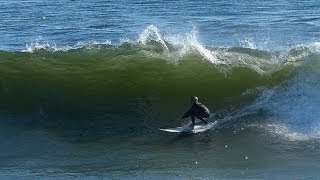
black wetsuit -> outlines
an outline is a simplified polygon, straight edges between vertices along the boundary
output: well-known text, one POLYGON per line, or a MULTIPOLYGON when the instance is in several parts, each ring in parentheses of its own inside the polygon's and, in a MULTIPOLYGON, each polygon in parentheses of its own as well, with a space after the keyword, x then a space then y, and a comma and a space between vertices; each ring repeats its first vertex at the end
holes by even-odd
POLYGON ((192 106, 185 114, 182 118, 187 118, 191 116, 193 127, 195 124, 195 118, 197 118, 199 119, 206 124, 209 123, 203 118, 209 118, 210 116, 210 112, 208 108, 202 104, 200 103, 194 103, 192 106))

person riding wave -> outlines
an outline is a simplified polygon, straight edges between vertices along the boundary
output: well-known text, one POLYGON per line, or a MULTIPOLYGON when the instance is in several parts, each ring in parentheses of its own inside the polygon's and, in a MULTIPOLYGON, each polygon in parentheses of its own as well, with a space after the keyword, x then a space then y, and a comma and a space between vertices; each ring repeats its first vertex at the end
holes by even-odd
POLYGON ((207 122, 204 118, 209 118, 210 116, 210 112, 208 108, 199 102, 198 98, 196 96, 192 96, 191 99, 191 103, 192 105, 190 109, 186 112, 182 118, 182 119, 186 118, 191 117, 192 125, 193 128, 195 125, 195 118, 197 118, 201 120, 204 124, 208 124, 208 120, 207 122))

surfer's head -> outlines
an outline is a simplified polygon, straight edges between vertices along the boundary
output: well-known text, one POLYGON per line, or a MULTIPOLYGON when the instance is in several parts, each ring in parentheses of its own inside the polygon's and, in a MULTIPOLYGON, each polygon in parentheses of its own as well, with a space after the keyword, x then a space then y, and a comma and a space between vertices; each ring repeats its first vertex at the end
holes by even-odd
POLYGON ((191 99, 191 104, 198 103, 198 98, 196 96, 192 96, 191 99))

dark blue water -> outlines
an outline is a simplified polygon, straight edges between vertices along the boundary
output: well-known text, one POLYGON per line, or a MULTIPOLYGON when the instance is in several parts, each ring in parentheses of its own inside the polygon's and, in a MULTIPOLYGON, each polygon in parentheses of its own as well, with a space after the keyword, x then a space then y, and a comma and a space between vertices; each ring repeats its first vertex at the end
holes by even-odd
POLYGON ((98 42, 102 43, 108 41, 118 43, 125 39, 136 41, 143 30, 150 24, 157 26, 163 34, 169 36, 182 35, 196 28, 201 42, 207 45, 222 46, 243 46, 254 45, 263 49, 279 50, 288 49, 300 44, 308 44, 317 42, 320 36, 318 31, 320 22, 318 15, 320 10, 319 1, 271 1, 217 1, 213 2, 205 1, 129 1, 122 0, 114 1, 78 1, 66 0, 50 2, 44 1, 31 1, 0 1, 1 24, 0 33, 2 40, 0 48, 6 50, 23 50, 27 44, 38 42, 47 43, 54 43, 58 46, 73 46, 78 43, 83 44, 98 42))
POLYGON ((320 97, 319 75, 320 61, 320 3, 314 0, 306 1, 193 1, 189 0, 167 1, 90 0, 86 1, 68 0, 50 1, 34 0, 0 1, 0 179, 7 179, 110 179, 310 179, 319 177, 320 97), (175 127, 188 122, 179 118, 189 106, 190 95, 196 95, 212 110, 211 121, 219 120, 219 127, 204 133, 184 136, 161 132, 159 128, 175 127))

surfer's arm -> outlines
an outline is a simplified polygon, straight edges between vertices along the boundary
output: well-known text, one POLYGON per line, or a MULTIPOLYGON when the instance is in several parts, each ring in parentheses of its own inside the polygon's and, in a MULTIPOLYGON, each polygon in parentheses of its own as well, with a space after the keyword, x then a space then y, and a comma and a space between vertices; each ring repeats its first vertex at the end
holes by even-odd
POLYGON ((187 118, 191 115, 192 108, 190 108, 184 115, 183 117, 182 115, 182 119, 187 118))

